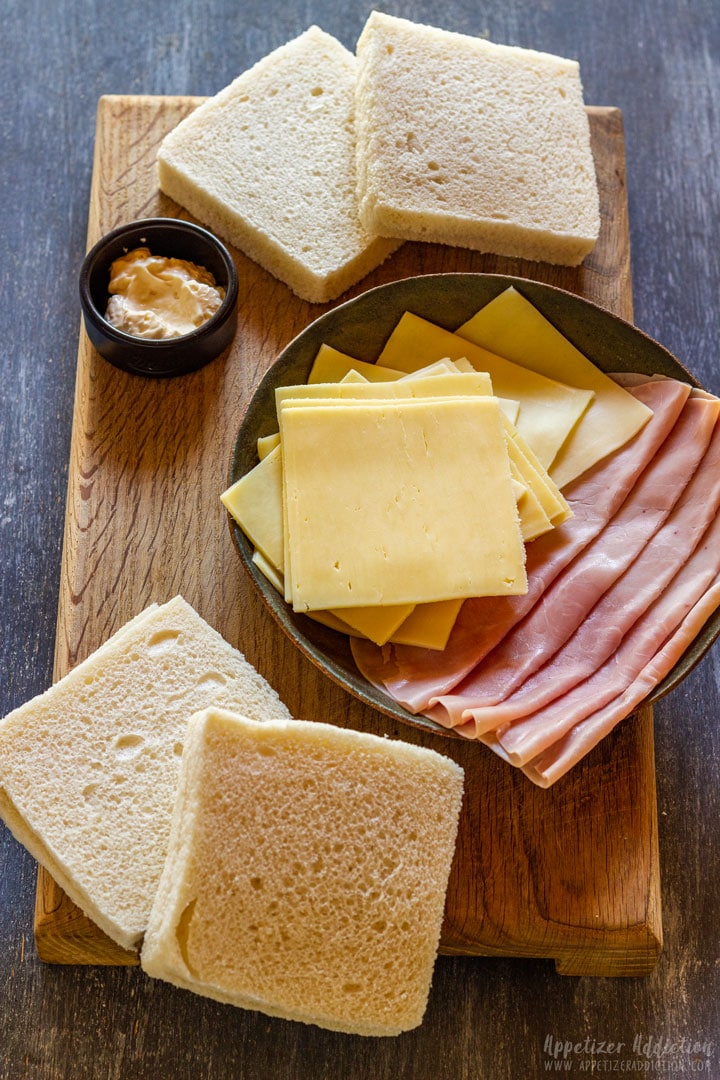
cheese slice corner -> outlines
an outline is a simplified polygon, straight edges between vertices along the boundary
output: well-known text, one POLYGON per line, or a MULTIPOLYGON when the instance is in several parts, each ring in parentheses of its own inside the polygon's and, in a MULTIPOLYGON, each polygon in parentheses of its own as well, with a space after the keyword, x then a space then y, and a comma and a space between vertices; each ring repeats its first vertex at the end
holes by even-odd
POLYGON ((316 355, 307 381, 311 384, 320 383, 340 382, 350 371, 355 371, 369 381, 376 381, 380 382, 393 381, 402 377, 404 373, 390 369, 384 366, 358 360, 323 342, 316 355))
POLYGON ((570 433, 588 408, 593 397, 593 391, 562 382, 531 369, 522 363, 495 352, 413 313, 405 311, 385 344, 377 363, 411 372, 444 358, 454 361, 468 360, 475 369, 486 373, 492 382, 493 392, 498 396, 519 401, 518 429, 545 468, 549 467, 570 433))
POLYGON ((593 395, 588 407, 567 434, 550 463, 543 461, 558 487, 563 488, 589 468, 629 441, 652 416, 651 410, 602 371, 568 340, 522 293, 512 286, 499 294, 457 330, 458 336, 488 350, 495 351, 542 376, 574 386, 593 395))

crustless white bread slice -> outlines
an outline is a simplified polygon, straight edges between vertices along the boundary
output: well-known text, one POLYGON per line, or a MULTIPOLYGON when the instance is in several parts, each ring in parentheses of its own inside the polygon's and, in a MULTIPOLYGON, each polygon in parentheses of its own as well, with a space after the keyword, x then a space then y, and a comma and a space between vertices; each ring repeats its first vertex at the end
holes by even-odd
POLYGON ((141 953, 142 968, 150 975, 219 1000, 272 1015, 363 1035, 394 1035, 419 1025, 426 1007, 438 943, 462 797, 463 770, 451 760, 430 750, 322 723, 282 720, 260 723, 211 707, 190 720, 168 853, 141 953))
POLYGON ((367 229, 383 235, 443 243, 532 260, 573 265, 579 263, 594 246, 599 232, 599 199, 578 63, 556 56, 504 45, 372 12, 357 43, 356 122, 358 187, 361 220, 367 229))
POLYGON ((378 238, 360 224, 357 210, 354 153, 354 116, 355 57, 331 36, 313 25, 304 34, 266 56, 185 119, 164 140, 157 155, 160 188, 198 219, 311 302, 323 302, 337 296, 383 261, 401 242, 378 238))
POLYGON ((289 715, 274 691, 246 660, 195 612, 180 596, 162 605, 151 605, 47 691, 9 714, 0 724, 0 814, 18 840, 43 864, 76 904, 115 941, 128 948, 135 946, 144 932, 164 860, 187 720, 196 710, 218 703, 256 717, 289 715))

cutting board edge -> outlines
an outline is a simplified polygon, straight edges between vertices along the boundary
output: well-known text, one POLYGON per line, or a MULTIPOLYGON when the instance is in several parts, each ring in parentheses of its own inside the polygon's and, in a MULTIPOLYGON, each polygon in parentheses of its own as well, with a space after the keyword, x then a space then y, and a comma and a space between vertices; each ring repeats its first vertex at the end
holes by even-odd
MULTIPOLYGON (((49 963, 137 964, 137 954, 125 952, 108 939, 104 942, 96 938, 100 931, 83 915, 81 919, 58 922, 57 907, 48 909, 42 900, 52 897, 57 887, 42 866, 39 871, 35 929, 38 954, 49 963), (59 925, 66 926, 68 959, 64 959, 63 950, 53 938, 59 925), (91 938, 93 947, 86 947, 91 938)), ((657 819, 655 818, 654 854, 652 858, 654 883, 650 882, 649 893, 651 902, 650 907, 655 907, 657 916, 649 918, 647 930, 651 940, 657 943, 656 953, 661 946, 661 933, 653 928, 659 925, 659 864, 656 857, 657 841, 657 819)), ((632 318, 632 295, 628 248, 626 267, 618 274, 624 305, 623 310, 619 312, 625 318, 632 318)), ((592 106, 587 109, 590 115, 611 117, 622 126, 622 113, 617 107, 592 106)), ((441 945, 441 953, 448 955, 513 955, 505 951, 483 951, 482 947, 467 952, 445 947, 441 945)), ((104 101, 114 106, 121 101, 138 100, 131 95, 105 95, 97 108, 100 113, 104 101)), ((99 227, 91 214, 88 221, 88 246, 97 238, 99 227)), ((60 641, 60 615, 61 609, 59 604, 58 615, 58 640, 56 644, 56 664, 62 648, 60 641)), ((542 958, 555 960, 559 967, 570 961, 551 954, 542 958)), ((198 103, 203 99, 187 96, 170 100, 183 100, 189 103, 198 103)), ((79 363, 76 402, 82 392, 79 363)), ((81 337, 78 353, 88 347, 81 337)), ((93 184, 97 183, 97 174, 94 168, 93 184)), ((653 768, 652 777, 654 795, 655 777, 653 768)), ((64 544, 63 561, 65 566, 66 553, 64 544)), ((623 214, 628 211, 625 203, 623 214)), ((624 155, 622 165, 624 171, 624 155)))

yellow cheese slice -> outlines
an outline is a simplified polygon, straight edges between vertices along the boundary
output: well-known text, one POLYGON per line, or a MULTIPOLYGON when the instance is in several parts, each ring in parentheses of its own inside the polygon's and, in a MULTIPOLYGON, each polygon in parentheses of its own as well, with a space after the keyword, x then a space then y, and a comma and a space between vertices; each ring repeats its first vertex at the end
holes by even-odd
MULTIPOLYGON (((439 650, 445 647, 462 601, 458 599, 417 605, 409 611, 408 606, 390 609, 384 608, 344 609, 342 618, 334 611, 308 612, 315 620, 339 632, 352 636, 364 637, 381 646, 388 641, 439 650)), ((255 532, 265 548, 270 546, 262 528, 269 528, 273 535, 282 527, 282 488, 277 469, 270 471, 266 469, 255 472, 254 483, 262 481, 263 489, 260 493, 260 502, 266 508, 260 525, 255 514, 255 532)), ((284 582, 282 570, 273 565, 260 548, 255 548, 252 558, 253 562, 278 592, 284 596, 284 582)), ((234 517, 243 528, 245 522, 243 501, 232 497, 229 488, 222 498, 226 505, 230 503, 234 517)), ((512 480, 516 500, 534 497, 518 480, 512 480)))
MULTIPOLYGON (((337 399, 398 399, 406 394, 416 397, 431 395, 440 397, 463 393, 489 394, 490 382, 486 373, 475 372, 465 373, 437 371, 429 376, 397 381, 390 385, 384 384, 316 384, 309 388, 306 384, 277 388, 276 393, 276 405, 279 410, 311 401, 328 404, 337 399)), ((518 411, 517 403, 496 398, 504 416, 504 427, 509 441, 508 450, 514 471, 512 475, 528 489, 527 497, 518 503, 523 539, 527 541, 534 539, 570 515, 568 504, 516 430, 508 415, 516 418, 518 411)), ((286 600, 290 601, 289 582, 286 600)))
POLYGON ((403 644, 438 650, 444 650, 463 602, 462 598, 417 605, 390 639, 393 644, 403 644))
POLYGON ((514 459, 513 446, 509 443, 508 448, 510 459, 512 481, 520 519, 521 533, 524 541, 528 542, 552 529, 553 525, 548 515, 544 510, 537 496, 533 490, 525 485, 523 477, 514 459))
POLYGON ((520 408, 520 402, 498 396, 497 400, 504 414, 514 429, 516 429, 520 408))
MULTIPOLYGON (((367 605, 344 610, 344 620, 332 611, 317 613, 322 622, 338 630, 369 638, 380 645, 390 640, 431 648, 442 648, 453 622, 460 601, 411 605, 367 605)), ((254 561, 265 575, 282 594, 284 588, 282 568, 287 555, 279 555, 278 535, 285 537, 282 519, 282 476, 277 464, 280 459, 279 454, 272 458, 273 468, 258 468, 221 497, 238 522, 259 544, 254 553, 254 561), (272 551, 279 568, 273 565, 264 554, 265 549, 272 551)), ((533 490, 527 486, 528 475, 523 476, 524 458, 511 446, 511 483, 519 509, 523 540, 530 540, 551 526, 533 490)), ((471 366, 465 373, 475 377, 459 381, 465 391, 488 393, 492 387, 485 373, 477 373, 471 366)), ((420 381, 408 391, 422 395, 443 390, 449 393, 460 388, 457 382, 445 380, 426 384, 420 381)), ((258 439, 259 456, 262 460, 280 444, 280 434, 275 434, 258 439)), ((309 389, 303 384, 294 391, 313 396, 319 401, 325 393, 337 393, 335 386, 309 389)), ((455 363, 444 361, 425 369, 434 377, 458 370, 455 363)), ((499 404, 506 418, 516 416, 519 407, 517 402, 501 400, 499 404)), ((363 377, 352 369, 342 377, 344 381, 367 383, 363 377)), ((518 437, 506 422, 507 431, 518 437)), ((360 391, 373 397, 374 391, 360 391)), ((412 373, 412 379, 417 379, 420 373, 412 373)), ((386 396, 381 387, 376 393, 386 396)))
POLYGON ((284 570, 284 532, 282 514, 282 502, 280 496, 282 489, 282 448, 278 445, 251 470, 220 495, 220 499, 234 519, 256 548, 260 550, 276 570, 284 570))
POLYGON ((265 457, 280 444, 280 436, 278 432, 269 435, 258 437, 257 442, 257 447, 258 457, 261 461, 265 457))
MULTIPOLYGON (((640 430, 652 414, 648 408, 601 371, 577 349, 517 290, 512 287, 501 293, 458 330, 458 336, 502 355, 542 375, 583 389, 593 394, 592 402, 550 464, 549 473, 561 489, 598 461, 621 446, 640 430)), ((539 454, 540 461, 548 467, 548 462, 539 454)))
MULTIPOLYGON (((416 606, 389 640, 395 643, 408 644, 423 648, 441 650, 445 647, 463 600, 452 600, 416 606)), ((331 629, 349 636, 367 637, 332 611, 306 612, 309 617, 331 629)), ((285 591, 282 577, 257 548, 252 555, 253 562, 280 594, 285 591)), ((346 609, 345 614, 351 613, 352 609, 346 609)))
MULTIPOLYGON (((366 637, 367 635, 361 633, 348 623, 329 611, 305 613, 310 617, 328 627, 349 636, 366 637)), ((284 590, 283 578, 260 551, 257 549, 253 552, 252 561, 282 596, 284 590)), ((384 644, 384 642, 377 642, 377 644, 384 644)))
POLYGON ((278 414, 287 402, 307 401, 313 399, 329 399, 361 400, 382 399, 387 400, 477 394, 488 396, 492 394, 492 385, 488 376, 481 372, 464 373, 449 371, 409 380, 401 380, 390 383, 349 382, 301 384, 278 387, 275 392, 276 407, 278 414))
POLYGON ((328 613, 333 617, 340 617, 350 628, 378 645, 384 645, 412 613, 415 605, 411 602, 406 604, 371 606, 356 606, 345 608, 340 610, 328 609, 328 613))
POLYGON ((429 602, 479 595, 512 595, 526 592, 525 553, 513 489, 501 410, 494 398, 477 395, 458 398, 301 404, 280 409, 280 427, 283 450, 285 530, 291 555, 286 570, 294 609, 300 611, 429 602))
MULTIPOLYGON (((264 447, 276 444, 256 468, 247 474, 221 496, 223 503, 255 546, 267 557, 276 569, 282 570, 289 556, 282 516, 282 469, 278 434, 263 440, 264 447)), ((513 466, 513 478, 527 489, 525 496, 517 500, 522 536, 525 541, 533 540, 559 522, 559 509, 540 473, 532 468, 525 457, 515 435, 508 447, 513 466)), ((373 612, 361 612, 353 626, 378 644, 385 643, 408 612, 386 610, 377 615, 373 612)), ((412 393, 423 395, 431 389, 440 390, 445 386, 449 390, 458 383, 435 375, 431 384, 418 380, 414 381, 412 393)), ((282 388, 309 396, 336 392, 339 396, 350 391, 337 391, 339 384, 319 385, 310 390, 302 384, 299 388, 282 388)), ((484 376, 475 372, 460 380, 467 391, 487 389, 484 376)), ((371 389, 360 391, 371 395, 381 392, 371 384, 363 384, 371 389)), ((285 397, 281 392, 279 396, 281 404, 285 397)), ((396 383, 390 393, 395 393, 396 383)))
POLYGON ((252 561, 266 578, 281 595, 284 593, 284 583, 282 574, 270 562, 264 555, 260 549, 254 549, 252 557, 252 561))
POLYGON ((560 490, 538 460, 531 449, 517 430, 508 421, 505 425, 512 459, 516 465, 527 487, 534 493, 553 526, 558 525, 571 516, 570 506, 560 490))
POLYGON ((471 362, 464 356, 456 358, 453 362, 457 369, 461 371, 470 371, 475 370, 471 362))
POLYGON ((429 321, 408 312, 403 315, 378 358, 378 363, 383 366, 409 371, 444 357, 455 359, 464 357, 479 371, 485 371, 491 376, 494 394, 520 401, 518 429, 546 468, 550 465, 570 432, 587 409, 593 397, 592 391, 576 388, 538 373, 493 353, 429 321))
POLYGON ((326 344, 322 344, 314 360, 308 379, 309 383, 340 382, 352 369, 370 381, 391 381, 402 377, 403 372, 382 367, 374 363, 369 363, 357 360, 326 344))
MULTIPOLYGON (((449 617, 439 612, 436 625, 431 619, 423 620, 418 620, 418 633, 413 635, 417 640, 397 643, 415 644, 420 647, 442 649, 444 645, 434 644, 444 639, 446 645, 454 621, 454 617, 445 634, 445 623, 449 617)), ((334 612, 326 611, 305 612, 307 617, 347 636, 362 638, 366 637, 334 612)), ((436 605, 418 605, 410 616, 403 623, 398 632, 413 619, 414 613, 429 608, 436 608, 452 605, 458 608, 463 601, 451 601, 436 605)), ((396 643, 396 634, 389 640, 396 643)))
POLYGON ((403 380, 408 380, 429 375, 441 374, 447 372, 460 372, 461 368, 458 364, 448 358, 442 358, 434 362, 406 373, 402 377, 403 380))
POLYGON ((515 494, 516 501, 518 501, 526 494, 528 490, 512 466, 512 461, 511 464, 512 487, 515 494))
POLYGON ((327 611, 305 612, 307 617, 311 618, 315 621, 347 636, 360 637, 365 636, 360 634, 341 619, 333 613, 327 611))
POLYGON ((544 533, 550 531, 554 526, 547 516, 533 492, 526 488, 525 493, 518 498, 518 510, 520 518, 522 535, 525 542, 529 542, 536 539, 544 533))
MULTIPOLYGON (((264 575, 280 593, 284 595, 283 554, 283 522, 282 501, 281 452, 279 448, 262 462, 220 496, 223 503, 255 546, 253 561, 264 575)), ((412 603, 389 607, 358 607, 344 612, 344 625, 379 645, 383 645, 414 610, 412 603)), ((328 625, 338 621, 333 612, 328 612, 328 625)))
MULTIPOLYGON (((472 373, 476 371, 469 362, 462 358, 456 362, 443 359, 435 363, 406 374, 402 376, 401 382, 408 380, 414 380, 421 377, 432 376, 455 371, 465 373, 472 373)), ((521 405, 518 401, 506 398, 498 397, 498 400, 506 415, 513 425, 516 425, 521 405)))
MULTIPOLYGON (((535 539, 570 515, 569 506, 540 465, 536 467, 525 453, 520 439, 508 419, 501 399, 491 399, 496 401, 503 415, 503 423, 507 438, 507 449, 511 466, 511 476, 519 513, 522 537, 526 542, 535 539)), ((327 395, 319 396, 300 394, 287 397, 279 394, 279 405, 281 410, 309 405, 329 405, 338 400, 350 400, 353 395, 346 395, 342 398, 332 393, 332 386, 343 384, 327 384, 327 395)), ((416 400, 422 399, 430 404, 434 400, 450 399, 454 396, 431 398, 421 394, 416 400)), ((285 540, 285 560, 291 559, 288 549, 288 538, 286 533, 285 540)), ((286 586, 286 600, 291 601, 289 582, 286 586)), ((402 397, 394 400, 414 400, 402 397)), ((394 383, 392 388, 399 387, 400 383, 394 383)), ((389 400, 383 396, 377 400, 389 400)))

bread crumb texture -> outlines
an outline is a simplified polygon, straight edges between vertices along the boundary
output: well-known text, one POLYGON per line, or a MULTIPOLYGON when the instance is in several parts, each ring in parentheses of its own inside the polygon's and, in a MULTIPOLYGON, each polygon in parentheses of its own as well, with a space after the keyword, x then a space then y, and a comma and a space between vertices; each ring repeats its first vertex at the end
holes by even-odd
POLYGON ((47 691, 8 715, 0 724, 0 813, 15 835, 50 872, 69 895, 112 939, 128 949, 138 943, 145 928, 164 860, 188 718, 199 709, 217 703, 258 718, 290 715, 278 696, 253 667, 179 596, 164 605, 154 605, 131 622, 47 691))
POLYGON ((437 242, 552 263, 578 264, 593 247, 599 232, 599 198, 578 62, 552 55, 503 45, 374 12, 370 15, 357 44, 358 71, 356 89, 358 187, 361 220, 368 229, 384 235, 437 242))
POLYGON ((356 196, 354 104, 356 58, 334 38, 314 25, 297 38, 269 54, 181 122, 163 141, 158 152, 158 172, 161 189, 198 219, 311 302, 321 302, 334 298, 384 260, 402 241, 379 238, 360 223, 356 196))
POLYGON ((236 1005, 343 1031, 374 1035, 392 1035, 419 1025, 425 1011, 437 949, 462 795, 463 772, 453 761, 430 750, 324 724, 284 721, 262 724, 213 708, 192 719, 168 858, 140 958, 147 973, 236 1005))

